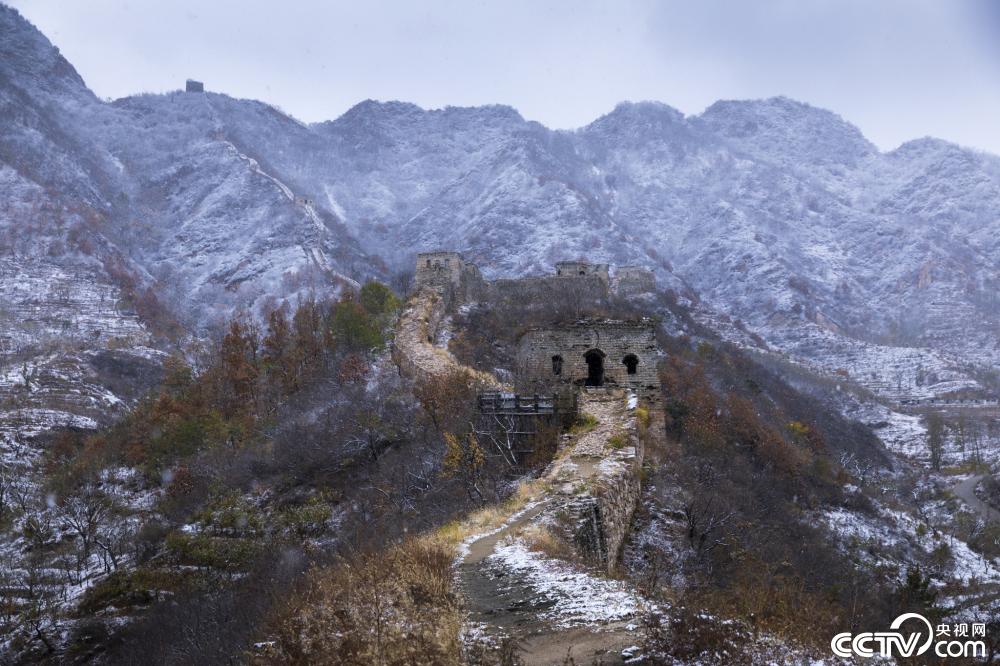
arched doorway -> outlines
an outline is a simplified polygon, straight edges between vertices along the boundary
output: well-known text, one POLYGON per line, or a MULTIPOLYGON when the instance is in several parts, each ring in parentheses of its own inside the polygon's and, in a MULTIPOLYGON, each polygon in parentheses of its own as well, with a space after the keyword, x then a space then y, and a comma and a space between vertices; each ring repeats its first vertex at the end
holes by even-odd
POLYGON ((587 386, 602 386, 604 383, 604 364, 605 354, 599 349, 591 349, 584 356, 588 366, 588 375, 585 384, 587 386))

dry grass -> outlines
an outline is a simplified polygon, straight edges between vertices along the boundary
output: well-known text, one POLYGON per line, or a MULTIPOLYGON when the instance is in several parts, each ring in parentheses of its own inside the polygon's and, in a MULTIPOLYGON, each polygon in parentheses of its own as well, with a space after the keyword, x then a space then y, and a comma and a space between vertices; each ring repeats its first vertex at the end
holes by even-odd
POLYGON ((624 448, 630 444, 627 433, 619 432, 608 438, 607 443, 612 449, 617 450, 624 448))
MULTIPOLYGON (((432 533, 412 538, 379 552, 345 558, 332 565, 311 570, 303 594, 296 594, 277 620, 276 642, 261 654, 254 655, 255 664, 372 664, 388 666, 398 664, 462 664, 461 630, 463 618, 459 597, 453 588, 454 560, 458 544, 471 536, 497 529, 509 521, 512 515, 545 493, 549 484, 539 479, 521 483, 515 493, 501 504, 485 507, 432 533)), ((556 553, 554 538, 538 534, 537 542, 556 553)))
POLYGON ((571 427, 569 431, 571 434, 578 435, 589 432, 595 429, 599 423, 599 420, 594 416, 588 413, 581 413, 578 417, 576 421, 571 427))
POLYGON ((504 525, 514 513, 520 510, 531 501, 544 495, 548 489, 548 484, 545 480, 536 479, 522 482, 514 493, 502 503, 484 507, 469 514, 463 519, 446 524, 435 533, 435 538, 454 546, 472 536, 497 529, 504 525))
POLYGON ((304 594, 295 596, 278 624, 277 640, 268 654, 257 656, 256 663, 307 664, 372 664, 382 666, 398 664, 461 664, 460 631, 463 619, 458 598, 452 588, 453 547, 441 540, 423 537, 409 540, 383 551, 345 558, 333 565, 310 571, 304 594))
POLYGON ((550 558, 571 561, 575 559, 574 552, 571 546, 545 525, 534 524, 521 531, 520 535, 530 550, 542 553, 550 558))
POLYGON ((641 428, 648 428, 650 424, 651 418, 650 412, 648 406, 642 405, 635 408, 635 413, 636 419, 641 428))
POLYGON ((946 475, 987 474, 991 471, 988 464, 971 460, 963 463, 953 466, 946 467, 942 469, 942 473, 946 475))

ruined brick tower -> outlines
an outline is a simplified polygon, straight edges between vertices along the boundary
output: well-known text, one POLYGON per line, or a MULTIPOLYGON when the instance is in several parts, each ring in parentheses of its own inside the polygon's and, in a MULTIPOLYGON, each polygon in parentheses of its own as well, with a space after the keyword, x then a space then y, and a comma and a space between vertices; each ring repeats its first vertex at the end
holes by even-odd
POLYGON ((645 400, 654 401, 659 398, 659 381, 657 366, 660 354, 655 335, 655 323, 647 318, 634 321, 608 320, 585 320, 543 328, 527 330, 519 339, 517 354, 517 374, 528 387, 539 390, 554 386, 614 386, 630 389, 645 400))
POLYGON ((448 251, 418 253, 414 276, 415 289, 430 288, 439 292, 447 302, 472 300, 479 297, 485 285, 477 266, 464 260, 460 253, 448 251))

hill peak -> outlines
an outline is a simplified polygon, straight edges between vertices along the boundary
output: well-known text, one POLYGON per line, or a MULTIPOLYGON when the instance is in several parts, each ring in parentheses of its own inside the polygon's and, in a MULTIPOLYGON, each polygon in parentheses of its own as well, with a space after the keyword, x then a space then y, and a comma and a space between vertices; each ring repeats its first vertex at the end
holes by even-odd
POLYGON ((0 4, 0 74, 11 84, 25 91, 39 90, 54 93, 95 98, 75 69, 61 54, 59 50, 31 23, 13 8, 0 4))

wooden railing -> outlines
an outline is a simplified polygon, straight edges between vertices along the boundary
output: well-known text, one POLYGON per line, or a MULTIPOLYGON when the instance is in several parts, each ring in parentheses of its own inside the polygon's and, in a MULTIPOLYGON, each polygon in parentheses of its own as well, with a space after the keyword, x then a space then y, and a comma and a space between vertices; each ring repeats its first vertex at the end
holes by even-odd
POLYGON ((505 392, 486 392, 478 395, 478 409, 481 414, 562 414, 576 412, 576 394, 532 394, 528 395, 505 392))

